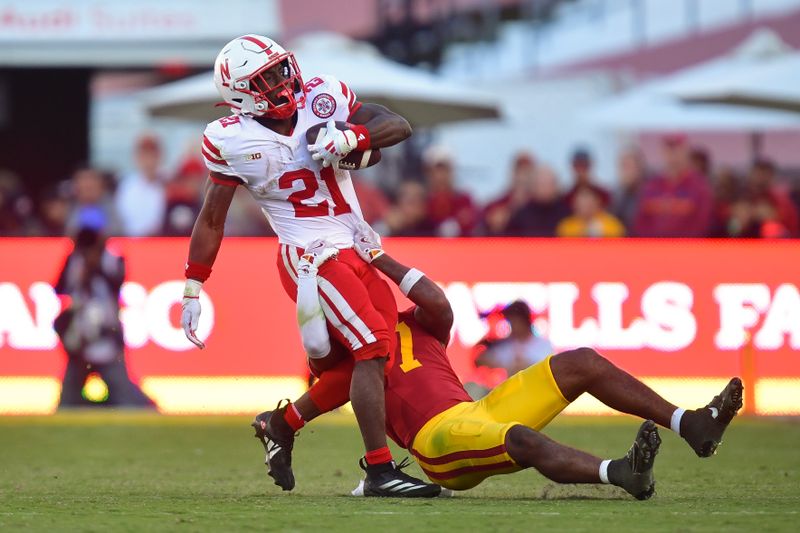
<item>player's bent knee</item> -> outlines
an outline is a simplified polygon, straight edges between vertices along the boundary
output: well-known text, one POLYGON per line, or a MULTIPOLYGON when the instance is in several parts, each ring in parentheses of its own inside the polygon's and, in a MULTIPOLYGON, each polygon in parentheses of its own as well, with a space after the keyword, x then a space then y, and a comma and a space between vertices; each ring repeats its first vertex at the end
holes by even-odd
POLYGON ((328 339, 316 340, 310 340, 303 338, 303 346, 307 356, 311 359, 317 360, 322 359, 329 355, 331 350, 331 345, 328 339))
POLYGON ((551 363, 565 370, 574 375, 593 375, 597 370, 599 366, 606 362, 605 358, 592 348, 588 347, 583 347, 561 353, 554 356, 551 363))
POLYGON ((506 434, 505 441, 506 451, 511 458, 520 466, 525 467, 536 467, 540 462, 545 442, 541 435, 537 431, 522 425, 516 425, 509 430, 506 434))
POLYGON ((326 357, 315 359, 307 358, 307 361, 309 368, 316 377, 320 377, 321 373, 329 370, 339 365, 343 360, 351 358, 350 351, 337 342, 334 342, 331 346, 330 350, 326 357))

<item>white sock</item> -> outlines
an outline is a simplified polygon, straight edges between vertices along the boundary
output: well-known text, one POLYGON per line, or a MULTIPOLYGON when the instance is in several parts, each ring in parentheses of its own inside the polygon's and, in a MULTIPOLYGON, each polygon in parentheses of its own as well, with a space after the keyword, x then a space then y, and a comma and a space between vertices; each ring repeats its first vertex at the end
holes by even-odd
POLYGON ((682 417, 685 412, 685 410, 681 408, 677 408, 673 413, 671 417, 670 429, 680 436, 680 424, 682 417))
POLYGON ((599 475, 601 482, 605 484, 609 484, 610 482, 608 478, 608 468, 611 460, 603 460, 600 465, 599 470, 599 475))

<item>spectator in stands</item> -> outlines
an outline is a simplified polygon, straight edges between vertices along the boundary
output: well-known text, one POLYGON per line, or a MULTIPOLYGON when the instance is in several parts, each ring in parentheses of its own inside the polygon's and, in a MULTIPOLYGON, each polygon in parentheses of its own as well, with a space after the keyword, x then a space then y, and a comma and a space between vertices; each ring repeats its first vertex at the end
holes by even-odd
POLYGON ((775 178, 776 170, 773 162, 764 158, 754 161, 746 185, 746 192, 754 204, 761 207, 757 209, 762 219, 772 218, 785 229, 789 236, 798 236, 798 212, 791 199, 787 188, 776 182, 775 178), (768 211, 773 213, 772 217, 767 216, 768 211))
POLYGON ((351 172, 351 176, 353 184, 365 221, 371 225, 383 219, 386 215, 390 207, 388 199, 382 190, 371 182, 365 179, 357 172, 351 172))
POLYGON ((166 209, 162 234, 168 236, 187 236, 191 235, 194 223, 200 210, 203 186, 208 175, 205 165, 196 157, 189 155, 181 162, 173 179, 165 187, 166 201, 166 209))
POLYGON ((35 228, 32 233, 34 236, 49 237, 60 237, 66 234, 67 223, 71 213, 71 207, 69 191, 71 187, 69 182, 65 180, 45 190, 40 199, 38 212, 39 216, 35 223, 35 228))
POLYGON ((125 275, 125 263, 123 258, 113 253, 106 247, 102 229, 107 222, 103 210, 97 206, 88 206, 81 209, 78 215, 78 228, 74 240, 74 249, 67 259, 55 287, 56 293, 70 297, 71 303, 55 320, 54 327, 60 338, 68 357, 67 365, 64 376, 59 407, 91 405, 81 394, 85 381, 91 373, 98 372, 109 387, 107 405, 118 405, 150 407, 154 404, 129 378, 125 362, 122 325, 119 318, 119 294, 125 275))
POLYGON ((662 173, 646 182, 642 189, 634 225, 634 235, 642 237, 703 237, 708 235, 710 231, 713 198, 710 187, 705 177, 698 174, 692 167, 687 140, 684 135, 668 135, 663 138, 663 150, 665 167, 662 173))
POLYGON ((791 236, 790 232, 780 220, 778 213, 773 204, 765 197, 753 199, 744 195, 731 205, 729 218, 723 236, 738 238, 787 238, 791 236))
POLYGON ((533 156, 526 152, 520 152, 515 158, 513 165, 509 188, 503 195, 486 206, 484 210, 483 219, 486 233, 493 236, 504 235, 512 216, 532 199, 532 193, 536 163, 533 156))
POLYGON ((565 198, 567 205, 571 205, 574 197, 581 188, 588 187, 593 188, 601 199, 604 208, 609 205, 611 197, 609 191, 598 185, 592 171, 593 162, 589 151, 584 148, 579 148, 574 151, 571 160, 571 165, 573 173, 573 187, 566 193, 565 198))
POLYGON ((30 232, 31 215, 33 210, 33 203, 25 190, 19 176, 10 171, 0 169, 0 235, 11 236, 24 236, 30 232))
POLYGON ((586 185, 576 190, 573 196, 572 205, 572 215, 565 218, 558 224, 556 231, 557 237, 625 237, 625 228, 619 219, 607 212, 603 206, 603 201, 599 192, 593 187, 586 185))
POLYGON ((454 180, 454 158, 448 149, 442 146, 432 146, 423 155, 424 170, 426 175, 428 187, 428 223, 434 227, 436 235, 444 237, 459 237, 472 235, 479 219, 478 211, 469 195, 455 189, 454 180))
POLYGON ((158 235, 163 229, 166 206, 166 198, 163 175, 160 169, 161 165, 161 145, 157 138, 146 134, 137 141, 135 155, 137 170, 122 179, 117 190, 115 205, 122 224, 123 234, 130 236, 145 236, 158 235))
POLYGON ((618 187, 615 191, 612 200, 612 212, 629 230, 633 227, 635 215, 638 205, 639 194, 646 177, 646 165, 642 152, 636 147, 629 147, 620 154, 618 161, 618 187))
POLYGON ((249 191, 244 187, 237 187, 225 223, 225 235, 255 237, 269 236, 274 237, 275 235, 269 224, 264 224, 264 215, 258 203, 252 201, 249 191))
POLYGON ((742 196, 740 181, 732 167, 722 167, 717 173, 713 183, 713 197, 712 220, 710 236, 715 237, 723 237, 732 236, 731 231, 733 227, 741 227, 739 222, 742 218, 741 205, 739 211, 736 215, 737 222, 730 226, 734 215, 733 210, 742 196))
POLYGON ((483 366, 506 369, 508 377, 526 368, 545 359, 553 353, 553 347, 549 340, 536 334, 533 327, 532 312, 527 303, 521 300, 517 300, 505 307, 502 312, 510 327, 510 334, 505 338, 497 340, 488 339, 483 341, 487 348, 475 360, 476 366, 483 366))
POLYGON ((433 236, 436 228, 431 222, 427 215, 428 198, 424 187, 420 182, 408 180, 401 183, 398 191, 396 203, 388 210, 384 219, 376 225, 376 231, 384 235, 403 236, 433 236))
POLYGON ((74 203, 67 224, 66 230, 68 234, 75 234, 78 229, 78 215, 86 208, 92 207, 100 209, 103 213, 107 222, 106 234, 113 235, 119 234, 121 229, 113 202, 108 190, 106 177, 98 170, 87 166, 83 166, 76 169, 73 173, 70 182, 74 203))
POLYGON ((555 236, 555 231, 558 224, 562 219, 569 215, 569 208, 560 193, 556 175, 550 167, 542 164, 538 164, 533 175, 532 198, 528 203, 511 216, 507 229, 507 234, 515 236, 525 236, 548 237, 555 236))
POLYGON ((713 176, 711 156, 707 149, 701 146, 696 146, 691 148, 690 153, 690 164, 693 171, 699 175, 707 179, 713 176))

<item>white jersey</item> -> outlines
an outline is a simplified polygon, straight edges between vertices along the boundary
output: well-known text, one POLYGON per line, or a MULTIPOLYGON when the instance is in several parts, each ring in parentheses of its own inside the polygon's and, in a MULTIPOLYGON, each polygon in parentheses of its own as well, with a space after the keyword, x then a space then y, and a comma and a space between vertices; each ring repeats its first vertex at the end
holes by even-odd
POLYGON ((331 167, 323 168, 321 162, 313 160, 307 148, 306 131, 316 124, 330 120, 346 121, 360 105, 348 87, 331 76, 318 76, 306 82, 306 99, 298 99, 297 122, 290 135, 284 136, 265 127, 249 115, 232 115, 208 124, 204 133, 202 152, 208 169, 238 179, 249 191, 264 213, 281 243, 301 247, 318 238, 325 238, 340 248, 352 247, 355 224, 363 218, 349 172, 331 167))

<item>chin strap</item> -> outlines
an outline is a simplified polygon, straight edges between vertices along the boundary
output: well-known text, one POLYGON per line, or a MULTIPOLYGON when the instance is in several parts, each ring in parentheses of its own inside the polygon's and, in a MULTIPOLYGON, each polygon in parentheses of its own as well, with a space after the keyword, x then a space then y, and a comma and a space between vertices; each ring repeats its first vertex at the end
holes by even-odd
POLYGON ((230 103, 226 102, 219 102, 214 104, 214 107, 229 107, 235 110, 241 110, 241 108, 240 107, 230 103))

